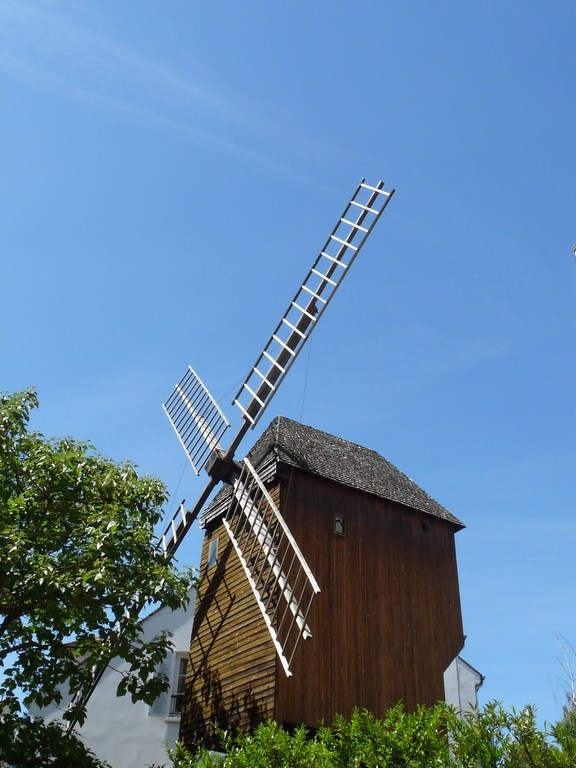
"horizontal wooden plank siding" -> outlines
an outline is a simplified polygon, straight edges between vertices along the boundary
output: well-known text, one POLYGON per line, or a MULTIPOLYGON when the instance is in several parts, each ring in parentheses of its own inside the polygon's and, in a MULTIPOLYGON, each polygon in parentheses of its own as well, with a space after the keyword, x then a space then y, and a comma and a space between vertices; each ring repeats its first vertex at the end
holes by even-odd
POLYGON ((181 721, 180 738, 190 745, 199 739, 209 744, 213 743, 214 725, 231 732, 249 729, 259 722, 273 716, 275 681, 275 650, 250 587, 224 527, 220 525, 205 535, 201 558, 200 586, 193 629, 186 681, 186 692, 181 721), (208 567, 209 543, 218 537, 218 553, 215 565, 208 567))
POLYGON ((294 677, 287 679, 278 674, 274 717, 281 722, 317 725, 321 719, 329 723, 335 713, 348 715, 355 706, 366 707, 380 716, 390 704, 402 700, 410 710, 418 704, 430 705, 443 698, 443 672, 462 647, 463 639, 453 525, 437 518, 294 469, 287 480, 280 508, 323 590, 315 601, 310 618, 313 639, 301 644, 293 663, 294 677), (344 536, 333 533, 335 516, 344 517, 344 536))

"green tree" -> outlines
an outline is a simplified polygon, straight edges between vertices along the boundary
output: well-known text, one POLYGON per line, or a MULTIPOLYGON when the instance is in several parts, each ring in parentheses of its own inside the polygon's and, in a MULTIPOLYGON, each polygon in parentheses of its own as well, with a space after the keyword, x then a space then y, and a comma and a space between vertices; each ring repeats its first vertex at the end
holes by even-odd
POLYGON ((561 748, 568 759, 567 765, 576 766, 576 708, 573 706, 564 706, 563 718, 556 724, 551 729, 554 739, 561 748))
POLYGON ((568 740, 564 746, 555 739, 553 727, 540 728, 537 723, 534 707, 526 706, 520 711, 504 709, 502 705, 496 702, 488 703, 481 711, 468 713, 462 720, 455 720, 451 732, 452 750, 457 768, 562 768, 575 768, 570 758, 570 745, 568 740))
POLYGON ((576 765, 576 651, 573 645, 564 639, 559 637, 559 640, 563 655, 562 665, 564 673, 561 683, 565 694, 565 703, 563 709, 563 718, 554 726, 553 733, 555 739, 572 758, 572 765, 576 765))
POLYGON ((97 454, 91 445, 68 438, 51 440, 29 429, 30 412, 39 405, 33 389, 0 396, 0 668, 0 735, 9 738, 8 729, 26 725, 22 704, 43 706, 51 702, 61 703, 64 689, 79 695, 65 717, 82 722, 85 716, 83 696, 90 688, 93 668, 103 668, 114 656, 127 660, 131 672, 119 678, 119 694, 129 692, 134 700, 152 701, 168 684, 155 673, 172 642, 166 633, 144 643, 137 610, 127 610, 131 605, 141 609, 154 602, 176 609, 186 605, 193 579, 190 571, 178 571, 154 546, 153 529, 161 516, 167 490, 158 479, 139 476, 132 464, 114 462, 97 454))
POLYGON ((100 760, 77 737, 74 732, 66 732, 59 723, 45 723, 20 714, 16 715, 8 714, 1 719, 2 736, 0 740, 0 766, 8 768, 44 768, 48 766, 52 768, 111 768, 108 763, 100 760))

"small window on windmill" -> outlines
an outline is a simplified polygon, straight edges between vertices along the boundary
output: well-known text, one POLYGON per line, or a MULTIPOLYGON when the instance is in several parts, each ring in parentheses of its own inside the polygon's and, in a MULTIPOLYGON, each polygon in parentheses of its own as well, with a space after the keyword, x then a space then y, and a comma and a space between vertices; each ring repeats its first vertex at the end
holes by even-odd
POLYGON ((338 514, 334 515, 333 526, 333 533, 340 536, 345 536, 345 518, 342 514, 338 514))
POLYGON ((218 548, 218 537, 211 540, 209 545, 208 560, 208 568, 211 568, 216 565, 217 560, 218 548))

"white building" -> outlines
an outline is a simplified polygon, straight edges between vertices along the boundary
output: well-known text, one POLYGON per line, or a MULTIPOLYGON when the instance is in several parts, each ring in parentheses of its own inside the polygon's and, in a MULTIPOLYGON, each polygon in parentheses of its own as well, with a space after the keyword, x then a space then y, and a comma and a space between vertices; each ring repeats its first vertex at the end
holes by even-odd
POLYGON ((446 703, 454 707, 458 713, 468 712, 478 707, 478 690, 482 686, 484 678, 481 674, 463 659, 458 655, 444 673, 445 699, 446 703))
MULTIPOLYGON (((115 768, 148 768, 153 765, 160 766, 169 764, 166 752, 168 746, 172 747, 178 736, 185 668, 190 642, 194 612, 195 593, 193 590, 187 610, 172 611, 167 608, 159 608, 142 621, 145 641, 151 639, 164 629, 171 632, 174 651, 169 654, 162 671, 168 675, 171 681, 171 690, 161 695, 151 707, 143 702, 132 703, 130 696, 117 697, 116 691, 119 680, 118 671, 128 671, 128 665, 117 659, 105 672, 87 705, 87 717, 83 726, 76 729, 79 736, 98 758, 108 761, 115 768)), ((43 717, 48 722, 60 719, 69 699, 40 710, 31 707, 31 715, 43 717)))

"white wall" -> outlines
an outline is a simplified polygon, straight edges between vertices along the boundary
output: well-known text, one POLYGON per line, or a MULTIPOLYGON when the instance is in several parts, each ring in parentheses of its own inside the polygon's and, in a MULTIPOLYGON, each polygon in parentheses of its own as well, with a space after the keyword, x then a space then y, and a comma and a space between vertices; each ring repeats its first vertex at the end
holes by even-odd
POLYGON ((449 666, 444 674, 445 701, 459 712, 467 712, 477 707, 478 701, 477 693, 482 684, 484 679, 481 674, 459 656, 457 656, 449 666))
MULTIPOLYGON (((117 660, 107 669, 88 703, 86 723, 76 731, 85 743, 98 757, 107 761, 115 768, 147 768, 154 764, 161 766, 169 764, 166 752, 166 744, 171 746, 178 737, 179 717, 168 718, 170 697, 167 693, 153 708, 142 702, 132 703, 130 696, 116 697, 116 689, 120 678, 117 670, 128 669, 127 665, 117 660), (151 714, 162 709, 161 714, 151 714)), ((188 610, 173 612, 165 608, 160 608, 143 621, 144 637, 149 640, 165 628, 171 631, 175 651, 168 659, 170 679, 173 680, 178 652, 188 654, 193 620, 195 594, 192 594, 188 610)), ((59 718, 67 702, 63 701, 60 707, 52 705, 40 711, 31 710, 31 714, 41 716, 48 722, 59 718)))

